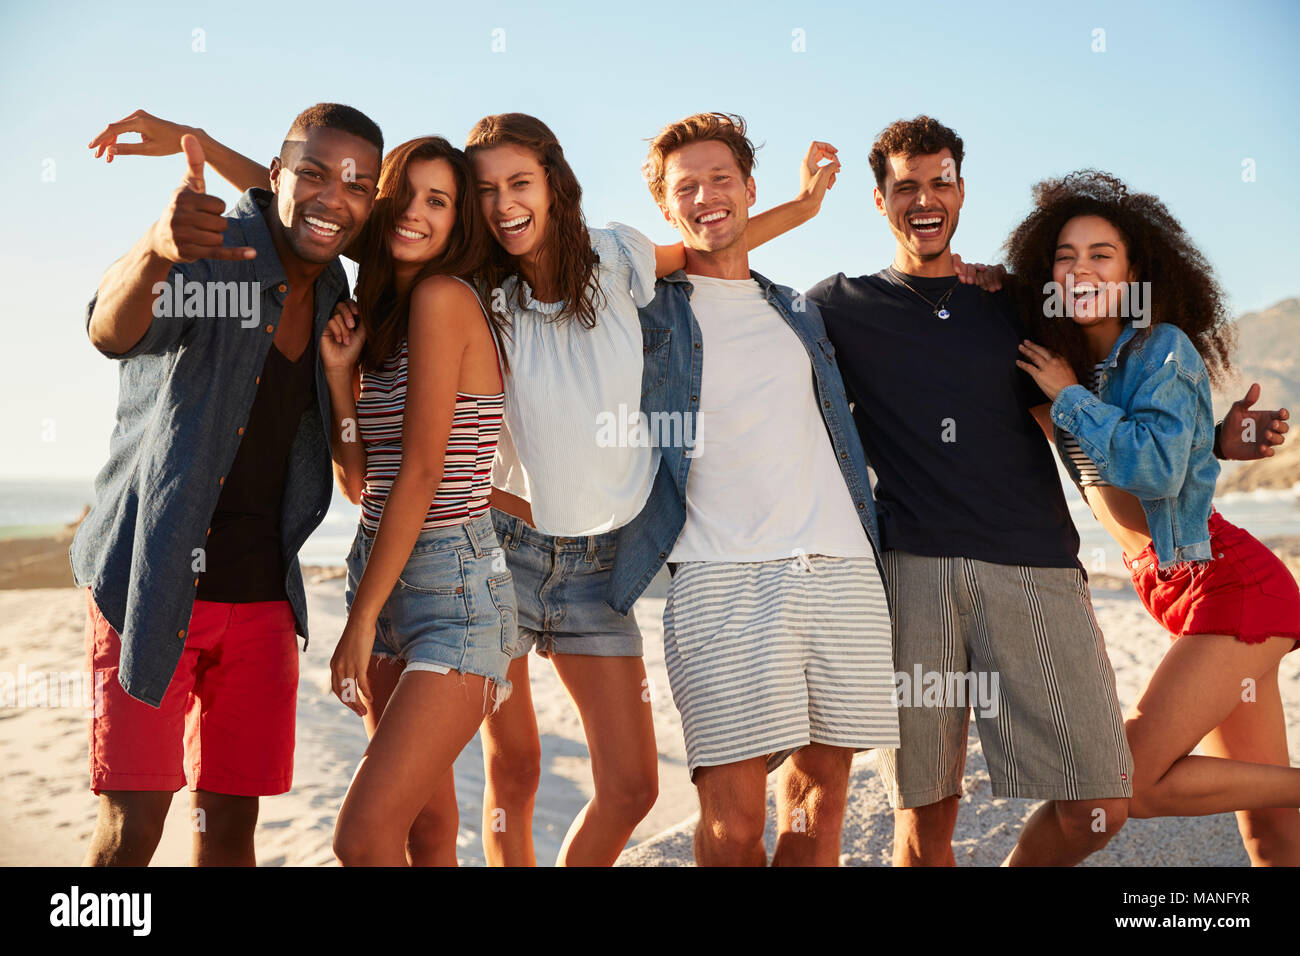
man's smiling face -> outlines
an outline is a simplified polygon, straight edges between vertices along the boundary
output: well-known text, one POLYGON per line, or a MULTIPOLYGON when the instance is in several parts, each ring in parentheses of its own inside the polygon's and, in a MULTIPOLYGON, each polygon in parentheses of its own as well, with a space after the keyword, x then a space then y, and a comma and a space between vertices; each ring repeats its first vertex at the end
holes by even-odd
POLYGON ((888 156, 883 190, 875 189, 876 208, 886 217, 898 243, 914 256, 922 261, 936 258, 945 252, 956 229, 964 195, 964 181, 956 174, 956 163, 950 150, 946 148, 937 153, 908 156, 894 153, 888 156))
POLYGON ((318 128, 310 131, 302 142, 289 143, 271 165, 271 181, 283 234, 291 250, 304 261, 317 264, 327 263, 343 252, 359 234, 373 207, 381 157, 375 145, 360 137, 337 129, 318 128))
POLYGON ((688 248, 709 252, 716 252, 729 247, 743 238, 748 221, 748 210, 756 200, 754 178, 744 176, 730 148, 720 140, 703 140, 688 144, 670 154, 664 162, 664 199, 659 205, 666 219, 678 230, 688 248))

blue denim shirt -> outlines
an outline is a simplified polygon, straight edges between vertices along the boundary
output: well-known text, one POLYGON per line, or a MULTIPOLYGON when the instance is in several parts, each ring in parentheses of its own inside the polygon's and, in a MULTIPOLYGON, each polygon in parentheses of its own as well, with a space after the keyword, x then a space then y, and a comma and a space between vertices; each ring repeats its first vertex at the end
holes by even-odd
MULTIPOLYGON (((289 287, 261 209, 274 201, 267 190, 250 189, 229 213, 224 245, 254 247, 257 257, 241 261, 202 260, 174 265, 167 281, 259 283, 249 302, 259 310, 255 325, 240 316, 219 318, 172 314, 155 317, 142 339, 125 354, 104 353, 120 361, 118 409, 107 463, 95 478, 95 502, 71 542, 70 557, 76 585, 90 587, 101 613, 122 638, 119 681, 128 694, 158 708, 183 651, 197 585, 196 556, 205 544, 224 478, 233 463, 289 287)), ((315 380, 318 408, 304 413, 291 448, 282 504, 280 536, 286 574, 285 586, 300 635, 307 637, 306 599, 296 552, 324 517, 332 496, 329 393, 319 361, 319 341, 335 304, 347 290, 346 276, 337 258, 315 280, 314 325, 309 346, 316 360, 315 380)), ((97 297, 87 307, 87 327, 97 297)))
MULTIPOLYGON (((639 311, 644 341, 642 413, 678 415, 678 421, 693 421, 699 410, 703 355, 702 336, 689 301, 694 288, 681 269, 657 282, 655 299, 639 311)), ((835 353, 816 305, 786 286, 779 286, 751 270, 768 301, 794 330, 809 355, 823 419, 844 479, 880 567, 880 541, 864 450, 851 416, 842 379, 834 360, 835 353)), ((619 613, 627 613, 666 560, 685 524, 687 480, 692 459, 689 448, 680 443, 661 446, 655 481, 644 509, 629 523, 617 531, 617 551, 606 598, 619 613)))
MULTIPOLYGON (((1098 395, 1078 384, 1062 389, 1050 407, 1058 448, 1063 430, 1073 434, 1104 480, 1138 497, 1144 510, 1159 566, 1211 559, 1208 523, 1219 467, 1213 451, 1215 431, 1209 375, 1192 341, 1176 326, 1158 322, 1143 334, 1130 323, 1124 328, 1102 370, 1098 395)), ((1067 460, 1066 466, 1077 483, 1079 475, 1067 460)))

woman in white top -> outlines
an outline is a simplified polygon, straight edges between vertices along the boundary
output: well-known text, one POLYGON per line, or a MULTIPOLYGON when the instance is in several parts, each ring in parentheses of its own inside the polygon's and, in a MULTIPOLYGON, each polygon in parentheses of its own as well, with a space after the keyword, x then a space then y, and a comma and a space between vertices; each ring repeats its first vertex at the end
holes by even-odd
MULTIPOLYGON (((534 117, 513 113, 485 117, 474 127, 465 146, 475 168, 482 210, 499 248, 482 277, 481 294, 508 323, 505 421, 493 477, 494 523, 515 581, 520 631, 509 676, 516 693, 483 724, 487 787, 484 802, 484 845, 489 864, 533 865, 530 817, 539 776, 540 750, 528 686, 528 646, 549 657, 579 710, 590 752, 596 794, 574 821, 559 853, 560 865, 611 865, 657 797, 657 753, 640 633, 633 618, 616 613, 604 600, 615 549, 615 531, 634 518, 648 499, 658 462, 656 450, 622 426, 640 413, 643 341, 636 309, 653 299, 655 279, 685 267, 683 245, 657 246, 637 231, 621 224, 588 230, 580 207, 581 189, 551 129, 534 117), (503 813, 507 826, 492 826, 503 813)), ((811 218, 838 170, 833 147, 815 142, 804 159, 800 197, 750 220, 751 248, 811 218)))

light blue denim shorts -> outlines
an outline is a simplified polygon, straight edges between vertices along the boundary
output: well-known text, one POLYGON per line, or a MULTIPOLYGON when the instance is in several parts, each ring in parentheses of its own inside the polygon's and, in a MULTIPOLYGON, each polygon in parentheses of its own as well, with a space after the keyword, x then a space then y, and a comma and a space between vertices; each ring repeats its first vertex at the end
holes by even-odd
POLYGON ((523 657, 534 644, 539 655, 565 654, 642 657, 643 638, 633 614, 619 614, 605 599, 616 550, 617 532, 588 536, 564 537, 547 535, 510 514, 493 509, 490 514, 514 579, 518 606, 518 639, 514 656, 523 657))
MULTIPOLYGON (((497 686, 497 703, 504 702, 511 689, 506 673, 517 646, 517 610, 513 583, 489 516, 484 514, 459 526, 422 531, 378 618, 373 655, 403 661, 405 669, 446 673, 452 670, 485 677, 497 686)), ((347 560, 346 605, 349 611, 375 540, 360 525, 347 560)))

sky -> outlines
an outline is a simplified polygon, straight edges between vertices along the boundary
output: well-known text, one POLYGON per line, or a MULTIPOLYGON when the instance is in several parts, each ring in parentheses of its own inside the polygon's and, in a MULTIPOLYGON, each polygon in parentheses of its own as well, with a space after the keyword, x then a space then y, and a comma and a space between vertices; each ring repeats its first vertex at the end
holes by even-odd
MULTIPOLYGON (((293 116, 316 101, 356 105, 381 124, 388 145, 435 132, 460 145, 479 116, 512 110, 536 114, 554 129, 582 184, 587 222, 626 221, 659 242, 676 241, 639 176, 648 138, 673 119, 704 109, 743 114, 758 150, 756 211, 795 196, 800 160, 813 138, 838 146, 843 171, 816 219, 753 253, 752 267, 801 290, 830 274, 878 272, 892 258, 893 238, 873 206, 868 153, 875 135, 892 120, 928 112, 964 137, 966 198, 952 248, 970 261, 999 262, 1001 243, 1028 208, 1034 182, 1079 168, 1102 168, 1163 199, 1212 262, 1235 310, 1248 312, 1300 293, 1294 222, 1300 220, 1300 70, 1292 52, 1300 41, 1300 5, 1293 2, 1041 4, 767 2, 623 4, 371 3, 303 6, 243 3, 7 4, 0 12, 0 167, 8 192, 0 262, 6 306, 0 311, 0 407, 6 427, 0 478, 91 478, 106 458, 117 395, 117 366, 91 348, 84 331, 85 309, 102 273, 159 217, 185 169, 181 156, 94 161, 85 146, 97 131, 138 108, 194 126, 264 162, 276 153, 293 116)), ((207 188, 233 205, 236 191, 210 173, 207 188)))

